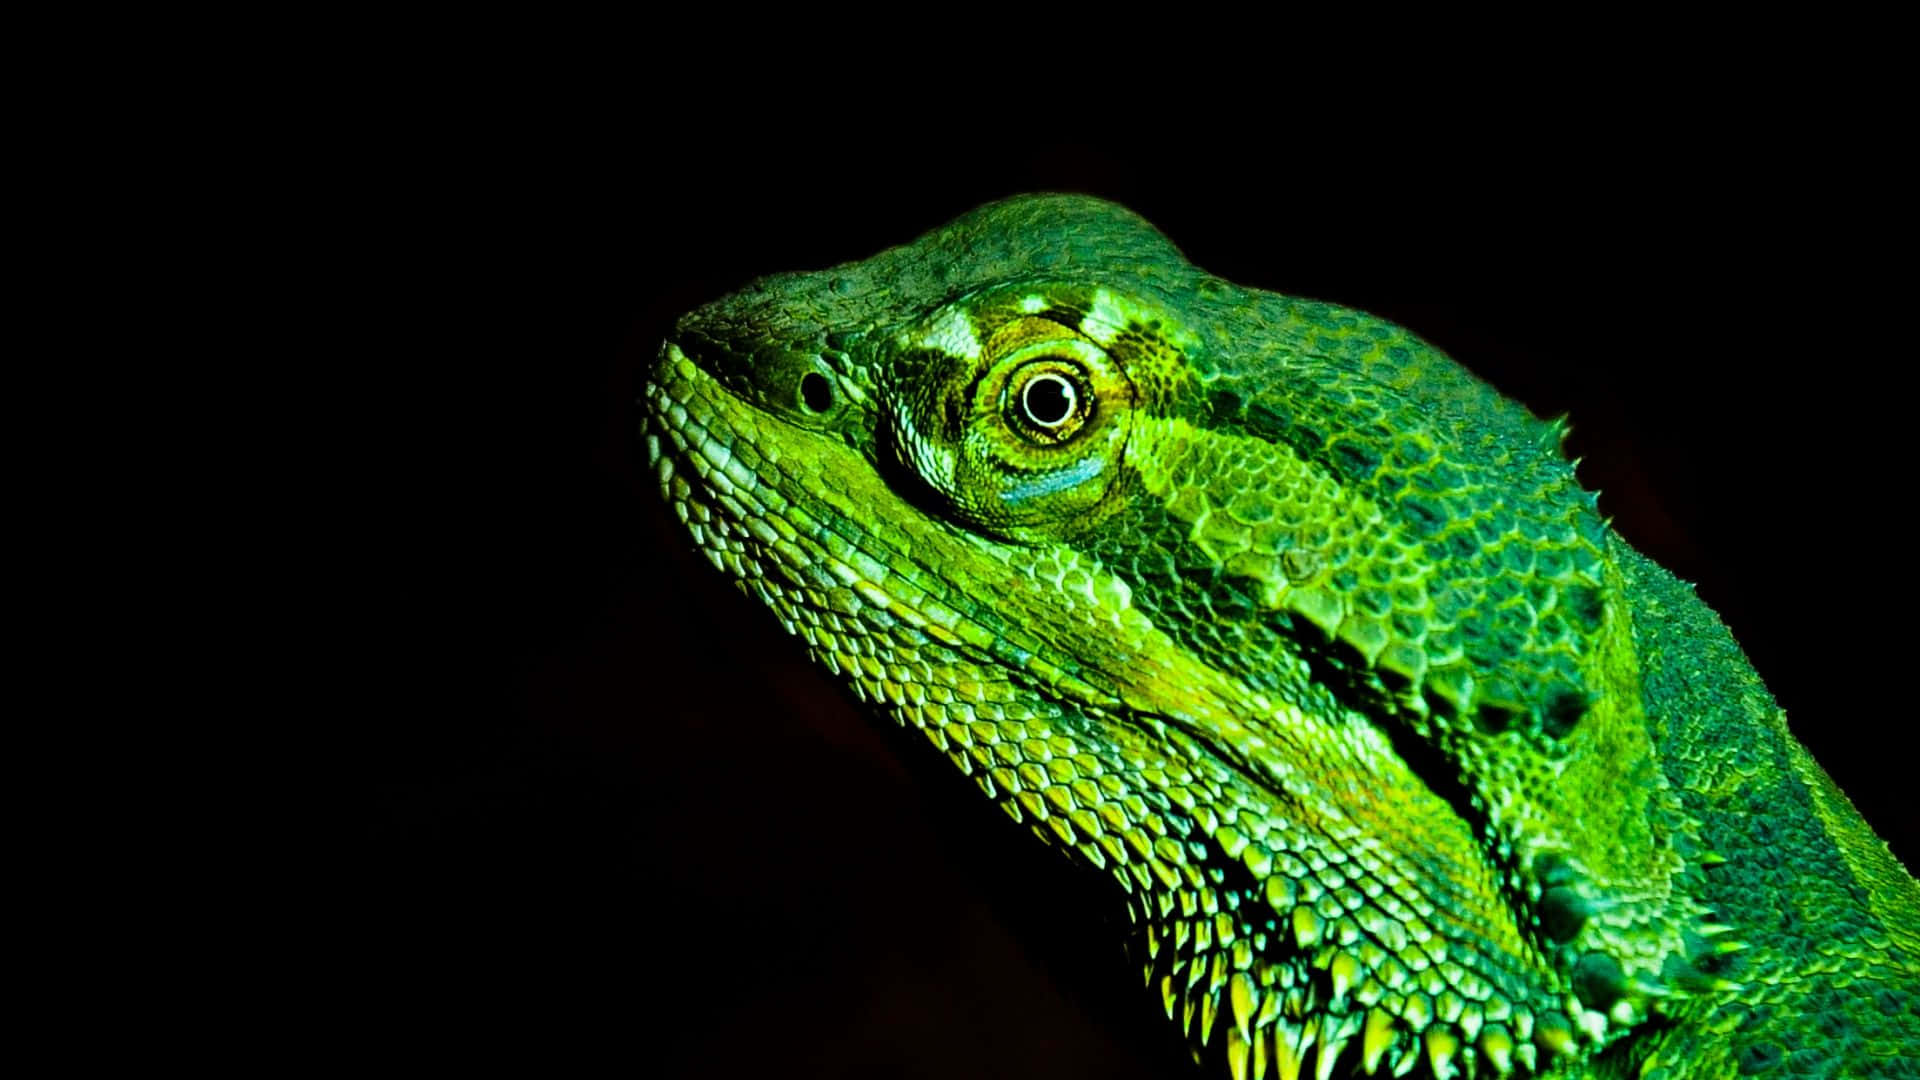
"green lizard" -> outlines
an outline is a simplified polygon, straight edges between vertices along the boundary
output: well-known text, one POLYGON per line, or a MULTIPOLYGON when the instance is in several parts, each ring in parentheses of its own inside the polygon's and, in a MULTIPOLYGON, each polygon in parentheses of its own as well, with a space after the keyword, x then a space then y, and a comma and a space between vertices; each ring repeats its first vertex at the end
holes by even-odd
POLYGON ((699 546, 861 696, 917 730, 1037 836, 1118 880, 1140 932, 1144 973, 1172 1020, 1235 1078, 1274 1075, 1913 1076, 1920 1051, 1920 889, 1802 747, 1726 629, 1690 590, 1612 533, 1561 451, 1564 426, 1538 421, 1405 330, 1356 311, 1234 286, 1192 266, 1150 226, 1123 209, 1081 196, 1032 196, 990 205, 866 262, 764 279, 679 320, 647 385, 647 443, 663 491, 699 546))

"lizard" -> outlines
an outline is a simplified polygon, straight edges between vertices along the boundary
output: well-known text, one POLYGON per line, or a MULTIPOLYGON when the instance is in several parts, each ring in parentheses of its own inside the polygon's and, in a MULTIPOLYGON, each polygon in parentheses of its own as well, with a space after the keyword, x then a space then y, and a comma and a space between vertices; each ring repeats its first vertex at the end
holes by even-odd
POLYGON ((1345 1075, 1642 1077, 1920 1076, 1920 887, 1802 746, 1727 628, 1694 592, 1615 533, 1565 454, 1566 421, 1541 421, 1409 331, 1351 308, 1237 286, 1193 266, 1149 222, 1087 195, 1032 195, 991 203, 869 260, 764 278, 679 318, 649 371, 643 399, 645 449, 662 494, 705 557, 770 612, 858 697, 923 736, 1015 821, 1116 884, 1134 924, 1143 978, 1203 1061, 1237 1079, 1345 1075))

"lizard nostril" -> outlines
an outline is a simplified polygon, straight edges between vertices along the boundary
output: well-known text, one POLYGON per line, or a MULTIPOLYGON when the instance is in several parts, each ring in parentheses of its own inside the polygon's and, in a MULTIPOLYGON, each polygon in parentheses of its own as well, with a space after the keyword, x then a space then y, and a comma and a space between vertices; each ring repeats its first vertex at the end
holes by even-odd
POLYGON ((802 377, 800 384, 800 394, 803 405, 811 412, 820 413, 828 411, 833 406, 833 391, 827 378, 819 372, 809 372, 802 377))

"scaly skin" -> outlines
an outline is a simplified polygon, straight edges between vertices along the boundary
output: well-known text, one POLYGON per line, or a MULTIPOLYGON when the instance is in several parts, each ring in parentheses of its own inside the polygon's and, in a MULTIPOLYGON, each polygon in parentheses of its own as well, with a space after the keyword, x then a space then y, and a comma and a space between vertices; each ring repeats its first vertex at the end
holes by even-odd
POLYGON ((1120 208, 1082 197, 1038 196, 986 206, 907 246, 827 271, 772 277, 682 318, 652 372, 647 437, 664 492, 703 549, 866 699, 916 729, 1036 835, 1118 880, 1141 931, 1146 978, 1190 1039, 1234 1076, 1299 1075, 1912 1076, 1920 1034, 1920 889, 1798 743, 1727 630, 1690 590, 1612 534, 1560 451, 1562 427, 1537 421, 1403 329, 1348 309, 1233 286, 1191 266, 1147 224, 1120 208))

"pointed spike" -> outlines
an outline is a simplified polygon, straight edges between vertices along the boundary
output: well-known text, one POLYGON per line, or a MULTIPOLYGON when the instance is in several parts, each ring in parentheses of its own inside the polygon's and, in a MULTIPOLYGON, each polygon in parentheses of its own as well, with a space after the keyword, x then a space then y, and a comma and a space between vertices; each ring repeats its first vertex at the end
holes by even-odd
POLYGON ((1329 966, 1333 992, 1333 1002, 1337 1004, 1342 1001, 1358 978, 1360 973, 1360 963, 1350 954, 1343 952, 1336 955, 1329 966))
POLYGON ((1303 1063, 1305 1045, 1301 1042, 1304 1032, 1283 1019, 1272 1027, 1273 1051, 1277 1080, 1298 1080, 1303 1063))
POLYGON ((1511 1024, 1516 1040, 1521 1043, 1527 1042, 1532 1036, 1534 1028, 1534 1018, 1530 1010, 1523 1006, 1515 1006, 1511 1012, 1511 1024))
POLYGON ((1283 998, 1283 994, 1275 989, 1270 989, 1264 993, 1260 995, 1260 1006, 1258 1014, 1253 1021, 1253 1026, 1257 1028, 1263 1028, 1269 1025, 1280 1015, 1283 998))
POLYGON ((1242 1042, 1251 1042, 1249 1027, 1259 999, 1251 978, 1246 972, 1236 972, 1228 982, 1228 997, 1238 1034, 1242 1042))
POLYGON ((1645 996, 1656 998, 1663 998, 1668 996, 1673 992, 1664 982, 1643 974, 1636 973, 1630 981, 1630 989, 1645 996))
POLYGON ((1233 1080, 1247 1080, 1248 1074, 1249 1044, 1238 1029, 1228 1029, 1226 1037, 1226 1057, 1233 1080))
POLYGON ((1482 1033, 1479 1042, 1480 1051, 1503 1077, 1512 1071, 1512 1041, 1504 1028, 1497 1025, 1487 1027, 1482 1033))
POLYGON ((1455 1057, 1460 1045, 1459 1040, 1449 1028, 1434 1026, 1425 1031, 1424 1040, 1430 1070, 1437 1080, 1451 1080, 1455 1072, 1455 1057))
POLYGON ((1168 974, 1161 978, 1161 987, 1164 1007, 1169 1021, 1173 1021, 1175 1014, 1175 1003, 1177 996, 1174 986, 1172 975, 1168 974))
POLYGON ((1395 1019, 1383 1009, 1373 1008, 1368 1011, 1362 1042, 1362 1064, 1365 1071, 1370 1074, 1376 1072, 1381 1058, 1394 1041, 1396 1030, 1395 1019))
MULTIPOLYGON (((1534 1033, 1535 1037, 1556 1054, 1568 1053, 1574 1045, 1574 1033, 1570 1022, 1564 1014, 1556 1011, 1543 1014, 1534 1033)), ((1521 1037, 1524 1042, 1525 1035, 1521 1037)))
POLYGON ((1520 1043, 1515 1048, 1515 1055, 1527 1073, 1531 1074, 1537 1071, 1537 1046, 1532 1043, 1520 1043))
POLYGON ((1182 1013, 1180 1022, 1182 1034, 1191 1037, 1195 1030, 1195 1019, 1197 1002, 1193 997, 1189 996, 1183 999, 1182 1013))
POLYGON ((1334 1067, 1349 1041, 1345 1037, 1336 1039, 1321 1041, 1316 1062, 1315 1080, 1329 1080, 1334 1067))
POLYGON ((1161 947, 1161 941, 1160 936, 1155 926, 1149 922, 1146 929, 1146 936, 1149 958, 1157 960, 1161 947))
POLYGON ((1417 1039, 1410 1037, 1400 1041, 1400 1053, 1392 1068, 1392 1076, 1401 1077, 1413 1071, 1420 1062, 1421 1058, 1420 1045, 1417 1039))
POLYGON ((1214 992, 1207 992, 1202 995, 1200 1004, 1201 1024, 1199 1041, 1203 1047, 1210 1042, 1211 1032, 1218 1012, 1219 996, 1214 992))
POLYGON ((1269 1047, 1267 1030, 1257 1029, 1252 1033, 1251 1050, 1251 1080, 1264 1080, 1269 1058, 1269 1047))

